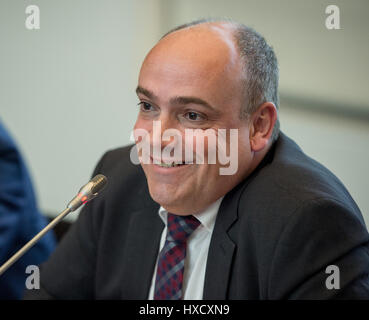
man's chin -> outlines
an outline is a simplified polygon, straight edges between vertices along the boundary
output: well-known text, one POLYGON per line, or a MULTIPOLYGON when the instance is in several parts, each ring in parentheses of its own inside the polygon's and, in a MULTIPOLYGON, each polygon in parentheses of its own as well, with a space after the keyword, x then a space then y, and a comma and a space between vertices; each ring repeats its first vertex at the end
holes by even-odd
POLYGON ((163 189, 159 190, 152 190, 152 188, 149 188, 150 194, 153 200, 169 212, 173 213, 174 214, 191 214, 191 206, 189 205, 186 206, 187 201, 186 201, 177 195, 176 195, 168 190, 166 193, 163 189))
POLYGON ((169 207, 173 207, 174 203, 176 202, 174 198, 174 195, 170 193, 163 192, 163 190, 157 192, 155 191, 150 190, 150 194, 153 200, 165 208, 169 207))

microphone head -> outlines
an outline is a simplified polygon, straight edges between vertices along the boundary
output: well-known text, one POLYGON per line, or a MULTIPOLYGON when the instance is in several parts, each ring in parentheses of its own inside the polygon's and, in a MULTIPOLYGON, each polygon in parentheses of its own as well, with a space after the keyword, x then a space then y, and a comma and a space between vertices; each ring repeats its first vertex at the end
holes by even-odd
POLYGON ((91 180, 92 184, 93 183, 91 190, 92 194, 98 193, 98 192, 102 191, 105 187, 107 183, 107 179, 104 175, 100 174, 98 174, 92 179, 91 180))
POLYGON ((105 187, 107 183, 107 179, 104 175, 100 174, 98 174, 79 190, 78 195, 73 198, 66 207, 73 211, 80 207, 82 205, 95 198, 101 190, 105 187))

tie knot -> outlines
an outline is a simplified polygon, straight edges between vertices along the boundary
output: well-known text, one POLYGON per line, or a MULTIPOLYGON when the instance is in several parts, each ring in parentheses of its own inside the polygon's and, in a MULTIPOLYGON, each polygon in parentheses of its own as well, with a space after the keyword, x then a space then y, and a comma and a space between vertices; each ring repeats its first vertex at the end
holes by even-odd
POLYGON ((187 240, 187 239, 196 228, 201 224, 198 219, 191 215, 187 216, 180 216, 169 213, 167 218, 168 224, 167 229, 168 227, 167 240, 170 241, 183 242, 187 240))

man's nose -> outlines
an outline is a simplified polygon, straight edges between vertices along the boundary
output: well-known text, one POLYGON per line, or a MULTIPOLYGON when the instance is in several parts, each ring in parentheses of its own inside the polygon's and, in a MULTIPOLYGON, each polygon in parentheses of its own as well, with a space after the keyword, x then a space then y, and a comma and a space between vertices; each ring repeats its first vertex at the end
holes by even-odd
POLYGON ((160 146, 162 150, 166 146, 171 143, 176 139, 178 139, 181 137, 174 137, 178 135, 178 131, 176 127, 176 122, 168 116, 163 116, 158 120, 154 121, 153 125, 152 136, 152 147, 156 147, 160 146))

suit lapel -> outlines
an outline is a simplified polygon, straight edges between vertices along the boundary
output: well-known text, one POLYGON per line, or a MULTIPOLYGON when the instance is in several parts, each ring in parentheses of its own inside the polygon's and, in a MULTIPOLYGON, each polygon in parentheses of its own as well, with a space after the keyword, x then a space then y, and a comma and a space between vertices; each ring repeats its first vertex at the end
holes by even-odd
POLYGON ((237 207, 234 205, 239 201, 231 201, 235 198, 230 194, 225 196, 219 209, 209 249, 206 268, 204 288, 203 299, 206 300, 223 300, 227 298, 227 292, 230 272, 232 264, 232 260, 235 248, 236 247, 232 240, 228 236, 227 231, 232 224, 237 220, 237 207))
POLYGON ((246 180, 238 185, 225 196, 219 209, 209 249, 206 269, 203 298, 206 300, 223 300, 228 298, 228 289, 233 258, 236 245, 230 238, 228 234, 229 230, 236 222, 238 218, 238 203, 243 192, 252 180, 257 176, 258 172, 270 162, 273 158, 275 147, 275 143, 254 171, 249 176, 246 180))
POLYGON ((161 234, 164 226, 157 213, 158 209, 158 205, 152 203, 152 205, 136 212, 132 213, 132 217, 130 222, 129 233, 127 237, 128 241, 125 254, 124 253, 123 268, 122 299, 147 299, 158 252, 161 234))

